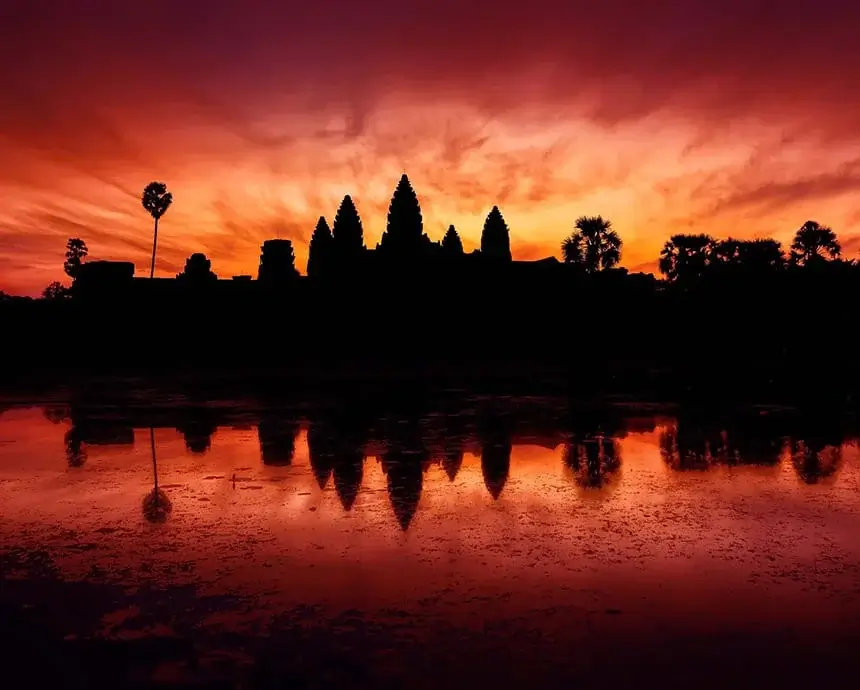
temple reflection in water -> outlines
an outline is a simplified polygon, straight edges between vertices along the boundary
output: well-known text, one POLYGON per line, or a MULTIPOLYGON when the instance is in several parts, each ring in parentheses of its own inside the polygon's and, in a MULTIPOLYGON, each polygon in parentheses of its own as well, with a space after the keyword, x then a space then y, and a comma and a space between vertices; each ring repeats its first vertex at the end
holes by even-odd
POLYGON ((852 436, 845 426, 831 421, 784 418, 777 414, 750 413, 721 420, 706 415, 678 414, 674 416, 634 415, 614 409, 580 411, 524 405, 501 407, 488 403, 439 412, 423 410, 321 409, 310 411, 267 408, 253 412, 201 407, 104 413, 76 405, 45 408, 44 416, 55 424, 66 424, 65 453, 70 470, 86 471, 88 452, 93 446, 133 446, 136 429, 173 429, 182 437, 186 452, 205 462, 218 429, 248 429, 256 432, 260 462, 264 467, 293 469, 296 456, 304 458, 318 489, 334 491, 344 512, 351 512, 362 493, 367 462, 378 462, 394 517, 402 530, 408 530, 420 508, 426 473, 437 467, 455 487, 466 457, 477 460, 486 493, 492 502, 503 501, 508 482, 517 474, 517 448, 537 447, 551 450, 558 459, 560 472, 584 494, 602 496, 623 482, 624 440, 629 435, 652 438, 666 467, 672 472, 706 471, 722 467, 789 468, 804 485, 835 480, 843 461, 843 448, 852 436))

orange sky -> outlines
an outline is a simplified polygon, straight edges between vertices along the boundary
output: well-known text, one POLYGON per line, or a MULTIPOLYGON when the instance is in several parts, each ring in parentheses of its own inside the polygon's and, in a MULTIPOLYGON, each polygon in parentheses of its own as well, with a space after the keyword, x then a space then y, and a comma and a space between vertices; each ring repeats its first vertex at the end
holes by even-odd
POLYGON ((448 223, 456 224, 468 249, 477 245, 484 216, 497 203, 509 223, 515 259, 559 255, 559 244, 579 214, 609 216, 624 240, 623 265, 650 271, 668 234, 693 231, 740 237, 773 236, 785 242, 807 218, 833 226, 852 258, 860 251, 860 99, 856 85, 860 56, 855 30, 860 9, 839 0, 792 0, 778 4, 733 0, 720 3, 669 0, 650 5, 614 0, 601 4, 539 0, 523 4, 418 0, 408 11, 389 0, 370 0, 359 10, 324 0, 306 6, 254 7, 218 0, 202 15, 197 4, 153 1, 144 8, 116 7, 114 3, 46 0, 13 3, 0 27, 0 237, 0 291, 37 295, 49 281, 62 278, 64 241, 74 235, 87 241, 93 258, 134 260, 141 275, 148 267, 152 227, 137 198, 148 181, 164 180, 177 199, 160 227, 158 274, 173 275, 192 251, 206 252, 219 276, 256 272, 261 241, 276 236, 294 239, 299 269, 305 269, 308 238, 319 214, 331 220, 343 194, 353 194, 364 222, 366 243, 373 247, 383 231, 388 200, 400 174, 407 171, 420 197, 430 238, 440 239, 448 223), (151 18, 170 7, 170 21, 153 28, 151 18))

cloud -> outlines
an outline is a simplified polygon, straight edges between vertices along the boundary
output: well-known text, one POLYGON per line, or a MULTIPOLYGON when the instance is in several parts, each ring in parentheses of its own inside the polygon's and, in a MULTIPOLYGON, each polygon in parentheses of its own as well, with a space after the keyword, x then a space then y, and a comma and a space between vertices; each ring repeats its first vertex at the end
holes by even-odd
POLYGON ((807 216, 829 221, 849 243, 860 221, 847 196, 857 189, 860 95, 854 84, 860 61, 855 28, 860 20, 860 4, 830 0, 622 1, 534 0, 530 3, 448 0, 415 0, 407 13, 395 1, 254 3, 220 0, 207 3, 155 0, 142 4, 96 0, 37 0, 5 3, 0 18, 0 61, 16 68, 0 72, 0 91, 8 97, 0 114, 0 206, 5 236, 34 235, 36 245, 14 240, 0 248, 0 289, 34 292, 59 275, 63 234, 79 233, 102 255, 148 263, 149 226, 136 197, 151 179, 166 179, 178 199, 165 222, 164 270, 180 266, 191 251, 206 250, 219 273, 254 272, 261 242, 273 233, 294 239, 299 267, 303 266, 307 239, 319 214, 331 219, 344 193, 358 199, 370 245, 384 230, 386 204, 401 172, 409 172, 421 199, 429 234, 437 239, 452 221, 474 247, 488 209, 497 202, 509 220, 522 255, 553 254, 575 216, 590 212, 611 216, 624 237, 626 265, 648 264, 670 230, 786 234, 807 216))

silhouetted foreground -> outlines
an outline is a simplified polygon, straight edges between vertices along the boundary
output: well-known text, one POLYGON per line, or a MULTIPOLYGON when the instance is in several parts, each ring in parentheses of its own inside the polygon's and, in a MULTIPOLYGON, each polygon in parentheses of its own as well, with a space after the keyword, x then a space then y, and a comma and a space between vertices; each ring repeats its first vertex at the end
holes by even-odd
POLYGON ((392 195, 385 231, 375 249, 366 245, 361 217, 352 196, 344 196, 331 225, 321 216, 309 241, 306 277, 299 274, 291 239, 264 240, 256 280, 248 275, 219 279, 206 255, 194 252, 174 279, 155 278, 159 221, 174 201, 164 182, 152 182, 140 200, 155 222, 149 279, 135 278, 133 262, 84 261, 90 250, 81 238, 69 238, 63 267, 73 286, 52 283, 38 301, 0 295, 0 322, 5 330, 2 382, 64 379, 72 375, 105 374, 188 379, 214 386, 230 379, 285 389, 334 383, 348 386, 431 381, 435 387, 493 385, 503 390, 523 386, 536 394, 556 389, 584 396, 607 393, 669 398, 715 396, 741 400, 850 400, 860 388, 860 364, 854 354, 853 320, 860 291, 860 264, 843 256, 837 232, 810 219, 797 230, 788 252, 774 239, 721 239, 701 234, 673 234, 664 245, 658 261, 663 280, 619 268, 624 242, 608 218, 582 215, 561 244, 562 260, 516 261, 512 255, 510 230, 498 205, 486 216, 479 248, 467 253, 453 225, 437 243, 426 234, 419 198, 404 173, 392 195))
POLYGON ((675 397, 713 395, 772 402, 792 396, 846 400, 858 391, 860 380, 853 325, 860 268, 835 261, 782 271, 765 280, 741 272, 708 276, 681 286, 614 269, 589 275, 560 263, 487 265, 467 259, 451 262, 445 270, 377 271, 336 280, 298 278, 281 287, 260 281, 119 281, 115 289, 63 300, 7 301, 0 308, 4 330, 3 379, 8 383, 92 373, 194 378, 213 384, 222 379, 289 385, 341 382, 428 379, 439 385, 470 385, 483 381, 521 381, 535 388, 675 397))

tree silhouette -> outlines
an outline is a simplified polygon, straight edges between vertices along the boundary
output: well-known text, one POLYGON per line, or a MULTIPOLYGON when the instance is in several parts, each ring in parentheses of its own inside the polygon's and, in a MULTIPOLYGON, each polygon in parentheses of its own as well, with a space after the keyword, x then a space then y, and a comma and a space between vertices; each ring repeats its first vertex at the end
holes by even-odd
POLYGON ((756 273, 780 270, 785 266, 785 255, 781 243, 776 240, 768 238, 761 238, 742 242, 740 249, 740 260, 744 268, 756 273))
POLYGON ((57 301, 67 299, 70 295, 69 289, 62 285, 61 283, 54 281, 45 288, 42 293, 42 299, 50 301, 57 301))
POLYGON ((727 239, 715 242, 711 256, 712 263, 730 266, 739 266, 741 262, 742 250, 742 242, 733 238, 727 239))
POLYGON ((781 244, 777 241, 772 239, 739 240, 731 238, 714 242, 709 260, 709 266, 757 275, 768 273, 782 269, 785 263, 785 259, 781 244))
POLYGON ((463 255, 464 252, 462 243, 458 233, 453 225, 450 225, 446 233, 443 238, 441 245, 444 254, 448 256, 458 256, 463 255))
POLYGON ((67 241, 64 268, 64 273, 74 280, 77 276, 83 259, 88 255, 88 249, 86 244, 82 239, 76 238, 71 238, 67 241))
POLYGON ((344 265, 352 264, 362 256, 364 250, 363 227, 358 211, 351 197, 347 195, 343 200, 337 212, 332 229, 334 253, 339 264, 344 265))
POLYGON ((390 203, 386 229, 381 238, 379 245, 379 250, 391 256, 400 257, 408 257, 418 255, 429 243, 429 238, 424 234, 422 215, 418 198, 406 174, 403 174, 394 192, 390 203))
POLYGON ((600 216, 592 217, 583 216, 576 220, 575 229, 562 243, 562 255, 565 263, 579 265, 583 267, 587 273, 593 273, 615 267, 620 261, 622 242, 621 238, 612 228, 611 221, 600 216))
POLYGON ((682 282, 702 277, 712 263, 714 250, 717 244, 713 237, 705 234, 675 234, 667 241, 661 252, 659 262, 659 269, 670 282, 682 282))
POLYGON ((509 229, 498 207, 494 206, 488 215, 483 228, 481 239, 481 254, 493 259, 508 261, 512 260, 510 245, 509 229))
POLYGON ((195 285, 203 285, 210 284, 217 280, 217 276, 211 269, 211 261, 202 253, 193 253, 186 261, 185 266, 183 271, 177 275, 177 279, 195 285))
POLYGON ((145 187, 141 200, 143 208, 154 218, 154 231, 150 278, 154 278, 154 272, 156 256, 158 227, 160 218, 166 213, 173 201, 173 195, 167 190, 167 186, 161 182, 152 182, 145 187))
POLYGON ((326 220, 322 215, 318 221, 311 238, 309 245, 309 250, 307 268, 307 276, 316 278, 325 274, 331 262, 333 243, 332 233, 326 220))
POLYGON ((807 221, 796 233, 791 248, 791 258, 793 263, 800 265, 807 265, 830 259, 838 259, 841 254, 841 247, 836 234, 833 230, 814 221, 807 221))

